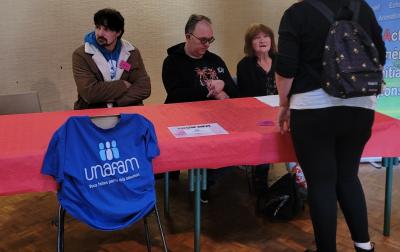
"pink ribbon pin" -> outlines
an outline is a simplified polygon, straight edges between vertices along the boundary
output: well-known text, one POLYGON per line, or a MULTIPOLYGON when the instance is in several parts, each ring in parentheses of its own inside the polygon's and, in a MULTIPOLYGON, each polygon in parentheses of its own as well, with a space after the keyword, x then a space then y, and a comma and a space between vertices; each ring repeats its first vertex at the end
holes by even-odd
POLYGON ((121 60, 119 64, 119 67, 124 70, 128 72, 129 72, 129 71, 131 68, 131 64, 130 64, 127 62, 123 60, 121 60))

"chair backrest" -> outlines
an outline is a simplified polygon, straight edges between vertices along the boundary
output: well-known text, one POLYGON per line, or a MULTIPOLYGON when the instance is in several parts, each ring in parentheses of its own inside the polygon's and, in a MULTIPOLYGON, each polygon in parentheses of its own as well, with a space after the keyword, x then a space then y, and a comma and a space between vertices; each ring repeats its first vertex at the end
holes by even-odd
POLYGON ((237 76, 232 76, 232 78, 235 84, 237 85, 237 76))
POLYGON ((119 116, 117 115, 111 115, 109 116, 99 116, 91 117, 92 122, 99 127, 105 129, 109 129, 115 127, 119 120, 119 116))
POLYGON ((36 91, 32 91, 28 92, 11 94, 0 94, 0 115, 11 114, 17 114, 26 113, 41 112, 41 106, 39 100, 38 93, 36 91))

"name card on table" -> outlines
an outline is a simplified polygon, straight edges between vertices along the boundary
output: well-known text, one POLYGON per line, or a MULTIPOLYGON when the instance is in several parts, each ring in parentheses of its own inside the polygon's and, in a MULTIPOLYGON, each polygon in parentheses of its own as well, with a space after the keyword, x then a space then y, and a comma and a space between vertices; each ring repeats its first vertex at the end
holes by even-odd
POLYGON ((224 128, 217 123, 209 123, 211 124, 206 124, 188 125, 180 126, 168 127, 168 128, 175 137, 178 138, 193 137, 208 136, 224 134, 229 134, 224 128))

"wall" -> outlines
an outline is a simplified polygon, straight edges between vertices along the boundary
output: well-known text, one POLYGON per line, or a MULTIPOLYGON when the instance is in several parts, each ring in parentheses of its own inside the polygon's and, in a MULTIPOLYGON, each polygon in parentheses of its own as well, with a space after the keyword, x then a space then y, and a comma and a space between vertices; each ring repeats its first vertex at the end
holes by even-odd
POLYGON ((183 29, 187 19, 191 13, 203 14, 209 16, 213 22, 215 41, 209 49, 220 55, 226 62, 232 74, 236 74, 236 64, 243 55, 243 36, 248 25, 255 22, 259 22, 269 25, 276 32, 283 11, 292 4, 295 0, 224 0, 205 0, 201 1, 187 0, 148 0, 142 1, 132 0, 128 1, 80 0, 61 1, 57 0, 2 0, 0 12, 1 48, 0 59, 1 93, 9 93, 33 90, 38 90, 43 110, 48 111, 71 109, 76 96, 76 89, 71 70, 71 54, 82 42, 84 34, 93 29, 93 15, 98 9, 109 7, 119 10, 125 18, 125 33, 123 37, 131 42, 141 50, 145 65, 152 81, 152 95, 145 103, 164 103, 165 93, 161 78, 161 66, 166 54, 166 49, 170 46, 183 41, 184 37, 183 29))

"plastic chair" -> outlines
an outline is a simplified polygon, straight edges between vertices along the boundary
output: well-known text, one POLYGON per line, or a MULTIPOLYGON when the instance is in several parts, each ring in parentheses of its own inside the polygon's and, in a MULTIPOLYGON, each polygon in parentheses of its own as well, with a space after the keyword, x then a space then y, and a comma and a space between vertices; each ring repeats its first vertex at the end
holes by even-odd
POLYGON ((11 94, 0 94, 0 115, 12 114, 31 113, 37 112, 41 112, 41 107, 37 91, 32 91, 30 92, 19 93, 11 94))
MULTIPOLYGON (((90 210, 87 214, 91 216, 90 220, 83 218, 78 214, 78 220, 79 220, 97 229, 104 230, 116 230, 121 229, 143 218, 147 251, 151 251, 151 244, 147 219, 150 213, 155 213, 164 251, 167 252, 168 250, 156 202, 154 183, 154 178, 151 170, 146 170, 149 167, 145 165, 141 165, 139 170, 142 175, 131 179, 129 183, 115 182, 116 185, 109 189, 102 189, 100 194, 97 192, 93 194, 92 191, 88 190, 82 193, 81 199, 83 203, 75 204, 71 205, 67 194, 64 194, 62 190, 72 190, 64 184, 59 190, 59 193, 63 195, 63 202, 77 214, 77 210, 84 214, 90 210), (128 207, 119 205, 110 204, 107 210, 111 209, 111 211, 106 214, 98 214, 98 212, 95 205, 94 209, 90 204, 86 204, 87 196, 98 197, 99 194, 102 198, 106 197, 110 199, 117 198, 123 195, 124 201, 118 201, 118 203, 125 202, 128 207), (112 215, 108 216, 109 213, 119 212, 121 208, 124 212, 127 208, 130 215, 124 215, 123 220, 114 221, 119 218, 119 214, 118 217, 112 215), (129 207, 132 206, 131 202, 135 202, 135 211, 130 213, 129 207), (140 198, 135 198, 136 195, 140 195, 140 198), (141 200, 146 196, 146 201, 141 200), (151 176, 147 176, 149 172, 151 172, 151 176), (86 206, 80 206, 81 204, 86 206)), ((60 201, 58 212, 58 218, 56 222, 57 228, 57 252, 64 252, 64 218, 67 211, 65 210, 60 201)), ((102 129, 109 129, 114 127, 118 124, 119 116, 101 116, 90 119, 98 127, 102 129)), ((60 149, 55 148, 51 149, 51 142, 44 161, 44 166, 48 167, 54 164, 52 157, 52 155, 60 149)), ((98 154, 105 149, 111 152, 111 148, 119 148, 123 150, 124 146, 118 146, 108 143, 101 148, 96 150, 98 154)), ((107 162, 120 161, 115 157, 121 155, 114 153, 114 159, 107 159, 110 157, 104 155, 102 160, 107 162)), ((89 122, 78 118, 74 125, 79 125, 77 130, 78 132, 81 128, 82 123, 87 123, 89 122)), ((65 139, 71 138, 72 132, 75 128, 70 126, 68 129, 68 135, 65 139)), ((135 115, 135 118, 129 118, 141 121, 148 122, 147 120, 143 120, 143 116, 135 115)), ((78 193, 88 188, 86 187, 73 188, 78 193)), ((71 140, 71 145, 65 147, 68 152, 74 145, 71 140)), ((44 173, 53 176, 52 170, 45 172, 41 171, 44 173)), ((108 137, 107 133, 104 133, 104 138, 108 137)), ((68 175, 73 176, 69 173, 72 171, 68 169, 68 175)), ((145 128, 146 132, 150 131, 149 128, 145 128)), ((129 123, 129 131, 131 130, 131 126, 129 123)), ((77 134, 81 136, 82 131, 77 134)), ((61 177, 67 176, 66 173, 61 177)), ((137 128, 133 128, 133 130, 138 130, 137 128)), ((84 147, 82 151, 86 152, 84 147)), ((146 146, 149 144, 146 141, 146 146)), ((57 156, 57 161, 60 156, 57 156)), ((130 149, 128 148, 128 154, 130 149)))

